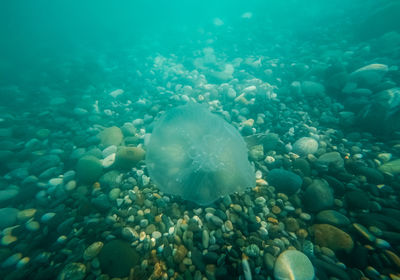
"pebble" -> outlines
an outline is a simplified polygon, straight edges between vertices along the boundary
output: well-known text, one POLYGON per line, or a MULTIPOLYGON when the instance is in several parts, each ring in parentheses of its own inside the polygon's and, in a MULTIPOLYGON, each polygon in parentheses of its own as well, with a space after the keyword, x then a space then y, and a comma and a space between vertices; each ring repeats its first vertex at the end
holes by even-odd
POLYGON ((18 195, 19 192, 18 189, 12 188, 11 188, 4 190, 0 190, 0 202, 6 202, 11 200, 18 195))
POLYGON ((15 265, 21 260, 22 256, 22 254, 20 253, 16 253, 10 256, 6 259, 3 261, 2 266, 4 268, 10 267, 15 265))
POLYGON ((269 184, 275 187, 277 192, 281 192, 287 194, 287 195, 291 195, 297 192, 301 187, 303 181, 301 177, 294 173, 283 169, 272 169, 267 175, 267 180, 269 184))
POLYGON ((204 249, 207 249, 209 245, 210 238, 209 233, 205 228, 202 232, 202 244, 204 249))
POLYGON ((317 152, 318 148, 318 143, 315 139, 308 137, 303 137, 299 139, 293 144, 293 152, 301 156, 305 156, 309 154, 314 154, 317 152))
POLYGON ((285 222, 284 220, 286 230, 291 232, 295 232, 299 229, 299 225, 298 221, 295 218, 289 217, 285 219, 285 222))
POLYGON ((118 197, 119 198, 121 191, 119 188, 113 188, 109 193, 109 198, 111 201, 115 201, 118 197))
POLYGON ((17 216, 19 212, 19 210, 15 208, 0 208, 0 218, 1 216, 0 223, 0 230, 7 227, 13 226, 17 221, 17 216))
POLYGON ((339 212, 338 212, 334 210, 323 210, 316 215, 316 220, 320 223, 325 223, 333 225, 339 227, 347 226, 350 224, 350 220, 345 216, 339 212))
POLYGON ((299 216, 302 220, 306 221, 310 221, 311 219, 312 218, 310 214, 302 212, 299 216))
POLYGON ((34 216, 37 210, 32 208, 28 209, 26 209, 19 211, 17 215, 17 219, 22 222, 24 222, 28 220, 34 216))
POLYGON ((66 172, 63 175, 63 182, 66 183, 74 179, 75 177, 76 172, 74 170, 70 170, 66 172))
POLYGON ((69 181, 64 185, 64 189, 69 192, 75 190, 76 186, 77 186, 77 184, 75 180, 71 180, 69 181))
POLYGON ((30 221, 26 223, 25 226, 27 230, 32 231, 36 231, 40 229, 40 224, 36 221, 30 221))
POLYGON ((210 218, 210 222, 215 226, 217 227, 221 227, 224 223, 222 219, 214 215, 213 214, 210 218))
POLYGON ((90 246, 85 249, 83 256, 83 258, 87 261, 91 260, 97 256, 100 252, 104 245, 103 242, 99 241, 92 243, 90 246))
POLYGON ((15 242, 16 240, 17 242, 17 237, 10 235, 3 235, 3 237, 1 239, 1 245, 6 246, 7 246, 15 242))
POLYGON ((308 210, 313 211, 311 212, 316 212, 332 207, 334 203, 333 191, 325 180, 319 179, 314 179, 311 184, 307 188, 303 197, 303 201, 308 210))
POLYGON ((371 242, 375 242, 376 238, 372 233, 370 233, 368 229, 362 225, 358 223, 353 223, 353 227, 366 239, 371 242))
POLYGON ((115 162, 116 158, 116 153, 113 153, 105 157, 102 161, 102 165, 104 168, 108 168, 112 166, 115 162))
POLYGON ((247 256, 252 257, 258 257, 260 253, 260 251, 259 247, 255 244, 250 244, 252 245, 247 246, 244 251, 247 256))
POLYGON ((233 229, 233 225, 231 221, 230 220, 226 220, 224 224, 227 231, 232 231, 233 229))
POLYGON ((16 265, 17 269, 20 269, 29 263, 30 259, 29 257, 22 257, 24 258, 20 259, 16 265))
POLYGON ((67 236, 63 235, 59 236, 57 239, 57 243, 62 244, 64 244, 67 240, 68 239, 67 236))
POLYGON ((139 223, 140 227, 144 228, 148 226, 149 222, 147 219, 141 219, 139 223))
POLYGON ((68 264, 63 268, 58 277, 58 279, 65 279, 78 280, 82 280, 85 278, 86 274, 86 267, 84 264, 80 263, 73 262, 68 264))
POLYGON ((58 187, 58 186, 63 184, 63 178, 54 178, 50 179, 48 183, 50 185, 48 186, 54 187, 58 187))
POLYGON ((312 226, 314 232, 315 242, 318 246, 327 247, 334 251, 339 250, 344 250, 349 253, 353 248, 354 242, 351 236, 342 230, 334 226, 327 224, 316 224, 312 226))
POLYGON ((296 250, 286 250, 279 255, 275 263, 274 270, 274 275, 275 279, 280 280, 294 279, 299 280, 310 280, 314 279, 314 268, 311 262, 307 256, 301 252, 296 250))
POLYGON ((261 206, 265 205, 266 201, 267 200, 263 197, 257 197, 255 200, 255 204, 261 206))
POLYGON ((153 236, 151 237, 157 240, 162 237, 162 236, 161 232, 157 231, 153 231, 155 232, 152 232, 151 236, 153 236))

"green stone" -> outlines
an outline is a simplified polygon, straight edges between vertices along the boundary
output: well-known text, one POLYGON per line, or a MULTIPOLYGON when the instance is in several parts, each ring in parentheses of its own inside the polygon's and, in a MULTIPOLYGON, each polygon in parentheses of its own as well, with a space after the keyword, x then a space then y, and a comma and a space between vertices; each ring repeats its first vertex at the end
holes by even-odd
POLYGON ((129 243, 121 240, 113 240, 108 243, 104 245, 99 255, 99 259, 102 272, 109 275, 111 277, 117 277, 119 278, 128 277, 131 269, 139 263, 139 256, 135 250, 131 247, 129 243))
POLYGON ((98 134, 99 139, 100 137, 101 144, 105 146, 106 147, 113 145, 115 145, 117 146, 121 144, 123 140, 123 135, 121 129, 115 126, 107 128, 106 128, 98 134))
POLYGON ((141 148, 137 147, 120 147, 117 152, 116 155, 115 165, 119 168, 124 169, 130 169, 136 166, 136 165, 139 161, 143 160, 145 155, 145 151, 141 148))
POLYGON ((400 159, 396 159, 396 160, 391 161, 384 164, 379 167, 379 170, 385 173, 396 174, 400 173, 400 159))
POLYGON ((87 184, 93 183, 98 180, 98 178, 102 175, 103 167, 99 159, 93 156, 85 156, 81 158, 80 158, 77 164, 76 170, 78 179, 84 183, 89 183, 87 184))

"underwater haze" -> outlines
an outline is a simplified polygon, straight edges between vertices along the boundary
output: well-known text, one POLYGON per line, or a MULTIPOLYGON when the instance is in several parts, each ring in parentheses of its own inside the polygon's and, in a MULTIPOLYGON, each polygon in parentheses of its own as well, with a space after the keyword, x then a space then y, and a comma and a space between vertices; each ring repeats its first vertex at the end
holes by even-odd
POLYGON ((400 112, 400 0, 285 0, 224 0, 84 1, 16 0, 0 2, 0 279, 10 280, 25 279, 43 280, 172 279, 216 280, 231 279, 258 280, 281 279, 400 279, 400 112))

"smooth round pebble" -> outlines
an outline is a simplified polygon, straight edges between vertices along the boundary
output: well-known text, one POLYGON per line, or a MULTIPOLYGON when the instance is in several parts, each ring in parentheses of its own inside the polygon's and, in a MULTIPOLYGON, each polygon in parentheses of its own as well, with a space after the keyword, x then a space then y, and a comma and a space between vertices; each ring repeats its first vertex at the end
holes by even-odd
POLYGON ((275 279, 280 280, 285 280, 289 279, 296 280, 310 280, 314 279, 314 268, 311 262, 307 256, 303 253, 299 251, 295 250, 286 250, 279 255, 276 261, 274 268, 274 275, 275 279))

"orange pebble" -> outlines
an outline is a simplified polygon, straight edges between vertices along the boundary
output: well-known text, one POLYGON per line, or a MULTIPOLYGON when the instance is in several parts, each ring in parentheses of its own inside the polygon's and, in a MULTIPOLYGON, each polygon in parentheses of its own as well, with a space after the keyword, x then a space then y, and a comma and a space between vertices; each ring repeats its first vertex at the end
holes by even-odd
POLYGON ((278 220, 272 217, 268 217, 267 221, 268 219, 268 222, 270 222, 274 224, 278 224, 279 223, 278 220))

